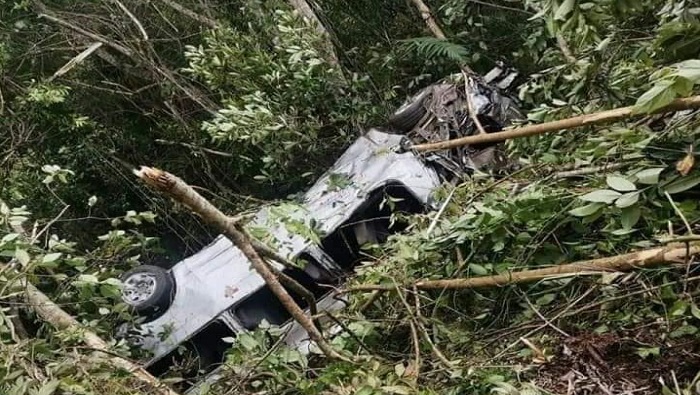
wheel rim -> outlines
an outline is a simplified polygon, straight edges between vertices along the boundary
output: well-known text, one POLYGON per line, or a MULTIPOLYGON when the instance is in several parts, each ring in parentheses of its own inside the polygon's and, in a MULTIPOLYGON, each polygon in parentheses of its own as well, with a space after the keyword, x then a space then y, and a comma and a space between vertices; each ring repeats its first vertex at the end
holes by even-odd
POLYGON ((122 296, 125 302, 131 305, 139 305, 154 295, 157 285, 156 277, 152 274, 148 273, 135 273, 128 277, 124 282, 124 286, 122 296))
POLYGON ((429 89, 424 89, 422 91, 410 98, 401 105, 394 113, 398 113, 404 110, 412 105, 417 102, 420 101, 424 100, 426 96, 430 93, 431 93, 429 89))

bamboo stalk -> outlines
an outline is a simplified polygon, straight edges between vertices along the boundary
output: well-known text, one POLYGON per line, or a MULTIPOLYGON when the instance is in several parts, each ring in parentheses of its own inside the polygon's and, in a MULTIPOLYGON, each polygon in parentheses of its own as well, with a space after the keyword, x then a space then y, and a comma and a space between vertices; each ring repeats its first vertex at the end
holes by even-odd
MULTIPOLYGON (((626 107, 573 117, 541 124, 531 125, 493 133, 475 135, 434 143, 413 145, 410 149, 423 152, 449 149, 466 145, 480 144, 498 142, 516 138, 526 137, 564 130, 577 128, 582 126, 606 124, 633 117, 648 115, 635 113, 634 106, 626 107)), ((667 113, 700 108, 700 96, 675 99, 670 104, 652 112, 652 114, 667 113)))
MULTIPOLYGON (((604 272, 627 271, 672 263, 684 263, 685 257, 700 254, 700 243, 692 243, 690 244, 676 244, 609 257, 582 261, 540 269, 527 270, 512 272, 491 276, 437 280, 420 280, 404 286, 423 290, 434 289, 464 289, 494 287, 532 282, 574 275, 594 275, 604 272)), ((395 289, 395 285, 362 285, 338 291, 342 293, 368 291, 390 291, 395 289)))
POLYGON ((278 278, 266 263, 254 246, 250 238, 237 220, 226 215, 198 193, 181 179, 170 173, 148 167, 141 167, 135 174, 148 185, 188 207, 206 222, 214 226, 224 234, 245 256, 267 285, 294 319, 301 325, 326 356, 335 359, 348 360, 330 346, 310 317, 306 315, 281 284, 278 278))

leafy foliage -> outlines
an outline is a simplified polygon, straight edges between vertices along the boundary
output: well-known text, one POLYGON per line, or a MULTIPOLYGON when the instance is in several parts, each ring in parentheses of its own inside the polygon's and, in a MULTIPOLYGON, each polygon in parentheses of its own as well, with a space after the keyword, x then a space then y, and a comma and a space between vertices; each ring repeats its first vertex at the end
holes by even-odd
MULTIPOLYGON (((82 345, 79 334, 49 327, 24 307, 18 280, 30 280, 87 327, 108 339, 118 323, 133 319, 118 297, 119 274, 138 263, 170 263, 206 243, 212 233, 180 207, 156 197, 132 180, 131 167, 142 163, 162 166, 201 188, 228 212, 260 206, 262 199, 280 199, 311 182, 365 126, 379 123, 401 97, 456 70, 461 61, 484 73, 499 59, 525 73, 518 96, 531 121, 537 122, 635 104, 639 117, 632 121, 515 140, 505 145, 524 169, 499 180, 481 174, 437 193, 451 199, 444 212, 409 217, 410 227, 381 246, 370 246, 350 285, 368 283, 396 286, 398 290, 377 296, 369 293, 354 294, 351 308, 336 318, 342 325, 331 343, 359 363, 331 362, 316 354, 305 356, 280 344, 281 328, 266 326, 233 339, 221 372, 224 378, 209 393, 457 394, 462 393, 540 394, 566 392, 556 384, 569 371, 586 372, 575 379, 592 386, 635 382, 666 393, 690 393, 697 389, 698 306, 697 269, 693 261, 627 274, 555 278, 533 284, 487 289, 420 292, 400 286, 419 279, 442 279, 499 274, 612 255, 667 243, 680 235, 692 236, 700 217, 697 195, 700 174, 695 165, 698 113, 645 116, 674 99, 698 92, 698 8, 688 0, 548 0, 469 2, 450 0, 428 3, 450 40, 428 38, 419 14, 406 1, 310 1, 330 34, 342 64, 329 62, 323 36, 283 1, 178 2, 198 18, 158 2, 0 1, 0 126, 7 132, 0 140, 0 260, 3 264, 0 321, 1 394, 119 394, 148 393, 82 345), (75 26, 104 40, 103 46, 64 75, 53 74, 95 41, 75 26), (35 238, 28 240, 14 228, 22 225, 35 238), (591 348, 609 365, 600 369, 591 348), (49 15, 74 27, 37 16, 49 15), (221 25, 213 30, 202 19, 221 25)), ((312 223, 284 217, 284 204, 275 212, 288 228, 312 240, 320 237, 312 223)), ((132 355, 125 345, 114 340, 112 353, 132 355)), ((343 186, 343 175, 336 176, 333 187, 343 186)), ((179 382, 176 371, 164 381, 179 382)))

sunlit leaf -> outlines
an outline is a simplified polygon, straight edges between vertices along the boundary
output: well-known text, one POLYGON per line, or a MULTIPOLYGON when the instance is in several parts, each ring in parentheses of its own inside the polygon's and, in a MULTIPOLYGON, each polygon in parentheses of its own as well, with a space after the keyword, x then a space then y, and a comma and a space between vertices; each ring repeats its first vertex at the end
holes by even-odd
POLYGON ((626 208, 636 204, 639 200, 640 194, 639 192, 632 192, 624 194, 615 201, 615 205, 620 208, 626 208))
POLYGON ((634 175, 637 177, 639 183, 644 184, 650 185, 654 185, 658 184, 660 175, 666 168, 649 168, 651 169, 646 169, 639 172, 634 175))
POLYGON ((557 9, 555 13, 554 18, 556 20, 564 21, 569 14, 573 11, 577 0, 565 0, 557 9))
POLYGON ((623 228, 628 230, 633 228, 639 220, 641 216, 641 210, 637 205, 633 206, 627 207, 622 210, 621 221, 623 228))
POLYGON ((634 113, 651 113, 667 105, 676 98, 676 92, 670 82, 666 81, 655 85, 641 96, 640 96, 635 104, 634 109, 634 113))
POLYGON ((593 203, 586 205, 569 211, 569 214, 578 217, 586 217, 594 214, 604 207, 604 204, 598 203, 593 203))
POLYGON ((700 184, 700 174, 696 174, 687 176, 685 177, 681 177, 664 186, 663 189, 670 194, 675 194, 683 192, 691 189, 695 187, 700 184))
POLYGON ((28 265, 31 260, 31 258, 27 251, 23 249, 16 249, 15 252, 15 257, 19 263, 23 266, 24 266, 28 265))
POLYGON ((622 195, 620 192, 604 189, 602 190, 597 190, 584 195, 579 197, 579 199, 590 202, 605 203, 609 204, 613 202, 622 195))
POLYGON ((615 190, 620 192, 624 192, 635 191, 636 187, 633 183, 626 179, 618 176, 609 176, 606 178, 606 182, 609 187, 615 190))

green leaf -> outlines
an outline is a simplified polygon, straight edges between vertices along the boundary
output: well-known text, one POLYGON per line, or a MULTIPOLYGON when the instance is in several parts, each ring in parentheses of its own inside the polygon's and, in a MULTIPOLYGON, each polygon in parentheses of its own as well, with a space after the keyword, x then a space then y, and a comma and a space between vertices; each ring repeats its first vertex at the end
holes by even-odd
POLYGON ((620 236, 624 236, 632 233, 636 230, 632 229, 617 229, 609 233, 613 234, 611 235, 620 236))
POLYGON ((573 11, 577 0, 565 0, 558 8, 555 13, 554 18, 556 20, 565 21, 567 15, 573 11))
POLYGON ((700 319, 700 310, 694 302, 692 303, 691 304, 691 313, 696 319, 700 319))
POLYGON ((698 331, 697 327, 690 325, 683 325, 669 334, 670 339, 671 338, 676 338, 681 337, 687 335, 694 335, 698 331))
POLYGON ((700 175, 698 173, 684 177, 681 177, 673 181, 666 185, 663 189, 670 194, 675 194, 686 191, 700 184, 700 175))
POLYGON ((626 208, 635 205, 639 200, 640 193, 638 192, 632 192, 623 195, 615 201, 615 205, 620 208, 626 208))
POLYGON ((650 185, 655 185, 659 183, 659 178, 661 173, 663 172, 664 168, 649 168, 651 169, 646 169, 639 172, 634 175, 637 177, 639 183, 650 185))
POLYGON ((546 294, 537 299, 535 303, 536 303, 537 306, 544 306, 550 304, 555 299, 556 295, 557 294, 551 293, 550 294, 546 294))
POLYGON ((471 272, 476 275, 479 276, 487 275, 490 272, 482 265, 470 263, 468 266, 471 272))
POLYGON ((636 353, 642 358, 645 359, 650 356, 659 356, 660 354, 660 348, 658 347, 650 347, 646 348, 638 348, 636 353))
POLYGON ((616 191, 604 189, 602 190, 597 190, 584 195, 579 197, 582 200, 590 202, 604 203, 609 204, 613 202, 623 194, 616 191))
POLYGON ((40 390, 35 394, 37 395, 53 395, 60 384, 60 380, 55 379, 51 381, 42 386, 40 390))
POLYGON ((676 92, 671 81, 665 80, 655 85, 641 96, 638 99, 634 106, 634 112, 638 114, 643 113, 650 113, 669 104, 670 102, 674 100, 676 96, 676 92))
POLYGON ((636 191, 636 187, 633 183, 626 179, 618 176, 608 176, 606 180, 607 185, 611 188, 617 191, 621 192, 625 192, 636 191))
POLYGON ((399 377, 402 377, 404 374, 406 369, 403 363, 399 363, 394 366, 394 370, 395 374, 399 377))
POLYGON ((249 335, 245 334, 241 336, 240 335, 238 339, 241 345, 247 350, 251 351, 255 349, 258 345, 257 341, 251 336, 249 335))
POLYGON ((14 255, 21 265, 24 266, 28 265, 31 259, 31 258, 27 251, 23 249, 17 249, 16 248, 15 253, 14 255))
POLYGON ((696 84, 700 82, 700 60, 696 59, 691 59, 679 63, 675 65, 677 70, 675 74, 686 79, 696 84))
POLYGON ((632 229, 636 225, 639 220, 641 216, 641 209, 637 206, 632 206, 622 209, 621 222, 624 229, 632 229))
POLYGON ((675 301, 675 302, 672 306, 669 311, 671 316, 676 316, 676 317, 684 315, 689 306, 685 301, 679 299, 675 301))
POLYGON ((44 257, 42 259, 42 263, 50 263, 55 261, 59 258, 61 257, 62 253, 51 253, 44 255, 44 257))
POLYGON ((578 217, 586 217, 594 214, 598 212, 601 208, 606 205, 599 203, 593 203, 586 205, 569 211, 570 215, 578 217))

